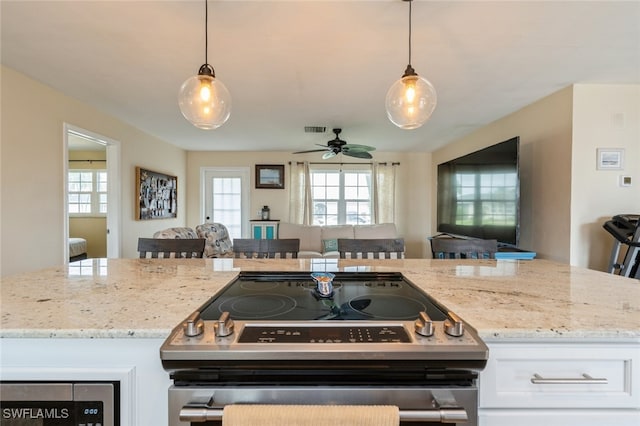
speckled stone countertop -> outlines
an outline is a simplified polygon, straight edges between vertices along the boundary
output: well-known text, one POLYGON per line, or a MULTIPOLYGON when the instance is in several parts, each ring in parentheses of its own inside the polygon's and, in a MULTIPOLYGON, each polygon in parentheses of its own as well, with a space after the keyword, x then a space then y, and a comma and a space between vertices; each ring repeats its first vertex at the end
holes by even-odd
POLYGON ((316 270, 377 271, 398 271, 476 328, 483 339, 553 339, 562 338, 587 340, 610 339, 640 341, 640 281, 542 260, 525 261, 503 260, 460 261, 421 259, 387 260, 318 260, 158 259, 89 259, 66 266, 3 278, 0 290, 1 338, 164 338, 179 323, 243 270, 304 271, 316 270))

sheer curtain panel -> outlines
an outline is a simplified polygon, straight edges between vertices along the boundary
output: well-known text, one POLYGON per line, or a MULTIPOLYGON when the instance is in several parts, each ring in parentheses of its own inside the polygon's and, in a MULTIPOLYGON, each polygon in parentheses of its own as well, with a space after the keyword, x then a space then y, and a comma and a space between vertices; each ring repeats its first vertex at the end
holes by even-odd
POLYGON ((309 163, 305 162, 291 162, 290 171, 290 187, 289 222, 297 224, 310 225, 312 220, 312 204, 311 183, 309 163))
POLYGON ((395 189, 396 171, 397 163, 382 163, 374 162, 372 166, 372 193, 373 223, 379 224, 382 223, 395 223, 395 189))

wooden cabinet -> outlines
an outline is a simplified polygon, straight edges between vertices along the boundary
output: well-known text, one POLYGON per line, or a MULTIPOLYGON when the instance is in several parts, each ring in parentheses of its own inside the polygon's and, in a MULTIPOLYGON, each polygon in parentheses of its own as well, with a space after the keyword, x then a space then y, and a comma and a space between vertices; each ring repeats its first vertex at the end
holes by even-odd
POLYGON ((487 366, 480 376, 479 404, 480 408, 480 422, 481 426, 526 425, 541 425, 549 426, 574 424, 587 425, 611 424, 635 426, 640 423, 640 393, 637 389, 640 385, 640 343, 559 343, 555 342, 525 343, 488 343, 490 356, 487 366))
POLYGON ((251 226, 251 238, 256 239, 278 239, 278 228, 279 220, 250 220, 251 226))

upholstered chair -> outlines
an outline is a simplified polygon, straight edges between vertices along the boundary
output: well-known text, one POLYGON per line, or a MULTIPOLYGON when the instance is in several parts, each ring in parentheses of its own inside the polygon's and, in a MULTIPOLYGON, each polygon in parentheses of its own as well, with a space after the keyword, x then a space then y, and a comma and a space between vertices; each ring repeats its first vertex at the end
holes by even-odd
POLYGON ((203 238, 206 240, 204 256, 209 258, 216 257, 233 257, 233 245, 226 227, 220 223, 204 223, 206 224, 197 225, 195 229, 197 236, 196 238, 203 238))

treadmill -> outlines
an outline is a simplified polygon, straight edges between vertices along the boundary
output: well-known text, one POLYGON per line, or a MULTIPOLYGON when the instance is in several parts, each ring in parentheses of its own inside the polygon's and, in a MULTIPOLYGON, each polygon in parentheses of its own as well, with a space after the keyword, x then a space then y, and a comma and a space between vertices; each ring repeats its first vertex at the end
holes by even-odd
POLYGON ((613 218, 605 222, 603 228, 613 236, 615 240, 611 254, 608 269, 609 273, 621 275, 627 277, 640 279, 640 215, 628 214, 622 214, 611 217, 613 218), (627 247, 622 263, 618 261, 623 247, 627 247))

